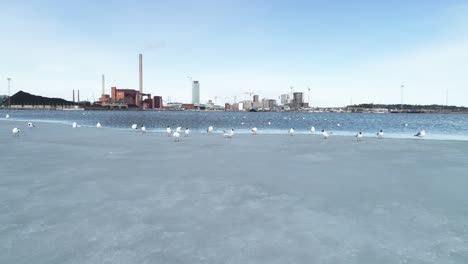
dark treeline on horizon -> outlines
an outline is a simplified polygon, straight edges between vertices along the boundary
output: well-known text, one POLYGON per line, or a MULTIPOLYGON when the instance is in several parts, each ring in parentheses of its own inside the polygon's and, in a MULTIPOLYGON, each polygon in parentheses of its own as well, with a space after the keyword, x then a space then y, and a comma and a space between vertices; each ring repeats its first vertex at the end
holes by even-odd
POLYGON ((349 105, 346 107, 351 108, 365 108, 370 109, 375 108, 379 108, 391 110, 398 110, 402 109, 405 110, 428 110, 451 111, 455 112, 459 111, 468 112, 468 107, 459 106, 455 106, 449 105, 450 106, 434 104, 426 105, 420 105, 406 104, 400 105, 402 104, 381 104, 365 103, 367 104, 363 104, 349 105))

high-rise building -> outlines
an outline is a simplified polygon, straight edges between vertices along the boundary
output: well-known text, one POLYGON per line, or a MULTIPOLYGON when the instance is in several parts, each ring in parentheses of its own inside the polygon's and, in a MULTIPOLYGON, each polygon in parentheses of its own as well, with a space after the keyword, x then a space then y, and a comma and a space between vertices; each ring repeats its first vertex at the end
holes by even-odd
POLYGON ((259 101, 259 95, 254 95, 253 97, 253 101, 254 103, 258 103, 259 101))
POLYGON ((192 86, 192 104, 197 105, 201 104, 200 103, 200 86, 199 81, 193 81, 192 86))
POLYGON ((301 92, 296 92, 294 93, 293 94, 293 99, 292 106, 296 108, 299 108, 303 106, 303 93, 301 92))
POLYGON ((281 97, 281 104, 284 105, 289 104, 290 96, 290 94, 282 94, 281 97))

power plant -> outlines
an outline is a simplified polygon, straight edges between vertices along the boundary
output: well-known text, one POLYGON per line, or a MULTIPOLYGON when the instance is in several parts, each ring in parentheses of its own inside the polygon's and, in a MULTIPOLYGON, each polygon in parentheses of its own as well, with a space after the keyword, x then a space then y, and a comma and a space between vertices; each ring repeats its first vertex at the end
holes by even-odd
POLYGON ((122 104, 131 107, 137 107, 143 109, 150 109, 158 107, 156 106, 162 107, 161 97, 156 98, 152 98, 150 94, 145 94, 143 91, 143 56, 140 52, 139 57, 139 69, 138 90, 130 89, 119 89, 115 86, 111 87, 111 91, 110 95, 105 93, 105 78, 102 74, 102 94, 99 100, 100 104, 105 107, 114 108, 121 108, 122 104))

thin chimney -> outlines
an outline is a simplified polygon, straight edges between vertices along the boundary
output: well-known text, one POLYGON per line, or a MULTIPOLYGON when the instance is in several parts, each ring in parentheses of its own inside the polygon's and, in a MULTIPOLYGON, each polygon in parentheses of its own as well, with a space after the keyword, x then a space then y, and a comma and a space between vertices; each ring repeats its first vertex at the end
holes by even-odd
POLYGON ((81 91, 77 90, 77 101, 80 102, 80 92, 81 91))
POLYGON ((75 90, 73 90, 73 102, 75 102, 75 90))
POLYGON ((139 89, 141 95, 143 92, 143 69, 142 54, 139 54, 139 89))

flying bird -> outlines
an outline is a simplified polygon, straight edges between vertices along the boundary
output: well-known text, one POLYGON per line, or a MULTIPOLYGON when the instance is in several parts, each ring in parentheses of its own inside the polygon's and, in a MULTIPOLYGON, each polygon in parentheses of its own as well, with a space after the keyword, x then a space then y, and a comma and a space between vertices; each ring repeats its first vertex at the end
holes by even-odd
POLYGON ((176 130, 176 131, 180 133, 182 128, 181 127, 177 127, 176 130))
POLYGON ((5 118, 7 119, 10 118, 9 114, 6 114, 5 118))

